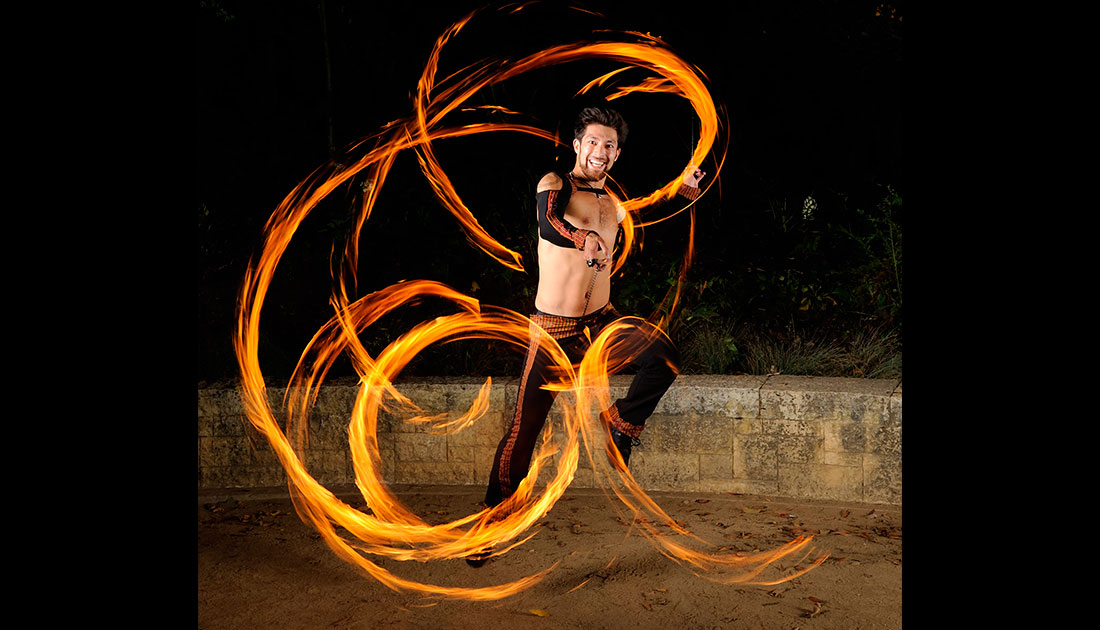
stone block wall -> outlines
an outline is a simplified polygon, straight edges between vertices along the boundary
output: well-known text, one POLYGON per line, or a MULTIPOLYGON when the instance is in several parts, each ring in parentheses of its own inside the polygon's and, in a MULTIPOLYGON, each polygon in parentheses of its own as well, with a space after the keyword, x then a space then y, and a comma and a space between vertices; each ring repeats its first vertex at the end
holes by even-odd
MULTIPOLYGON (((900 380, 849 379, 789 376, 680 376, 659 404, 631 457, 630 471, 646 490, 704 492, 725 491, 799 498, 901 504, 901 426, 902 390, 900 380)), ((426 426, 409 424, 385 413, 380 414, 378 432, 383 478, 391 484, 485 485, 497 443, 510 423, 516 400, 517 379, 493 379, 488 413, 470 428, 450 435, 436 435, 426 426)), ((231 386, 214 386, 198 389, 198 487, 203 488, 267 487, 285 485, 285 473, 265 440, 246 424, 238 392, 231 386)), ((307 469, 322 484, 346 484, 354 481, 346 428, 357 392, 356 383, 335 381, 325 384, 311 413, 307 469)), ((484 383, 478 378, 407 379, 396 387, 429 413, 465 413, 484 383)), ((573 484, 577 487, 596 487, 593 472, 583 453, 573 484)), ((611 400, 625 394, 630 376, 611 377, 611 400)), ((286 389, 268 388, 272 409, 279 409, 286 389)), ((552 408, 549 421, 559 428, 561 400, 552 408)), ((554 471, 542 471, 547 479, 554 471)))

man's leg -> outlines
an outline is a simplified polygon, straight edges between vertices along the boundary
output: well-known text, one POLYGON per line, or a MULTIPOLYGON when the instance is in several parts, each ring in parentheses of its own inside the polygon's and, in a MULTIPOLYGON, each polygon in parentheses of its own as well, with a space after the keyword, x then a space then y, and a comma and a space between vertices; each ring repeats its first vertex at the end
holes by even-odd
POLYGON ((623 457, 624 463, 628 463, 632 445, 642 433, 646 422, 679 373, 679 353, 667 336, 647 322, 636 318, 631 320, 635 325, 625 332, 617 333, 613 338, 612 364, 624 362, 637 370, 626 395, 614 402, 610 408, 600 414, 608 422, 612 429, 612 438, 623 457))
POLYGON ((548 381, 548 358, 545 353, 538 351, 541 336, 546 334, 533 325, 531 339, 519 385, 516 406, 510 428, 499 443, 490 474, 485 501, 489 507, 494 507, 513 494, 519 482, 526 476, 535 445, 557 393, 542 388, 548 381))
MULTIPOLYGON (((485 503, 490 507, 495 507, 513 494, 518 484, 527 474, 535 445, 557 393, 541 388, 549 381, 550 361, 545 352, 539 352, 540 341, 545 334, 539 326, 531 325, 531 336, 517 395, 517 402, 511 426, 498 445, 489 477, 485 503)), ((479 567, 485 564, 489 556, 488 552, 472 555, 465 559, 470 566, 479 567)))

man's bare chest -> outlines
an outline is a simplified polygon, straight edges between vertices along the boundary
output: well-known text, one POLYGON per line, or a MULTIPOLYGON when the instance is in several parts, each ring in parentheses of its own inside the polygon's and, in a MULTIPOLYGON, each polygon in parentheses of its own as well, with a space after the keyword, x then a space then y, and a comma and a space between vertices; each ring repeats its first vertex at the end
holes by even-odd
POLYGON ((605 194, 598 196, 590 192, 577 191, 571 198, 565 210, 565 218, 576 227, 599 231, 602 234, 609 229, 613 234, 617 227, 617 204, 613 198, 605 194))

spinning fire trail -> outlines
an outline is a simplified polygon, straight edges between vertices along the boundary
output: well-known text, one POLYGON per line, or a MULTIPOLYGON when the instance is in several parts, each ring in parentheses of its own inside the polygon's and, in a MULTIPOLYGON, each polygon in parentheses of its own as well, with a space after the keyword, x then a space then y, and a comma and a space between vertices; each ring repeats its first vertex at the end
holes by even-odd
MULTIPOLYGON (((724 583, 771 584, 789 580, 819 565, 827 556, 819 556, 799 571, 770 581, 761 574, 780 558, 801 562, 812 553, 809 537, 800 537, 773 551, 743 555, 695 550, 707 546, 663 512, 635 481, 610 440, 608 429, 592 409, 609 407, 608 375, 617 367, 608 363, 616 334, 630 323, 628 317, 604 329, 579 365, 574 366, 550 335, 542 335, 541 349, 566 375, 553 387, 574 392, 574 404, 563 404, 563 445, 555 446, 549 421, 528 473, 515 494, 502 504, 442 525, 430 525, 404 507, 382 479, 377 434, 380 409, 445 432, 458 432, 478 421, 488 408, 489 378, 471 408, 459 418, 428 417, 391 383, 412 358, 432 344, 465 339, 491 339, 526 350, 531 320, 509 310, 489 306, 435 281, 404 281, 354 300, 359 233, 369 219, 396 157, 405 150, 414 152, 423 174, 446 209, 456 218, 472 244, 506 267, 523 271, 522 258, 489 235, 460 197, 433 153, 432 142, 488 132, 520 132, 557 142, 554 133, 523 124, 481 123, 446 126, 445 118, 481 89, 539 68, 586 59, 605 59, 623 63, 623 68, 592 79, 580 92, 616 84, 608 100, 636 93, 669 93, 689 101, 699 121, 699 135, 690 163, 700 165, 711 149, 720 128, 716 108, 697 70, 668 50, 658 38, 636 33, 603 33, 605 40, 556 46, 515 61, 482 61, 436 84, 436 75, 442 50, 478 12, 456 23, 438 38, 416 89, 413 116, 394 122, 351 148, 360 155, 346 166, 323 166, 292 190, 265 224, 262 252, 247 268, 239 298, 235 349, 241 371, 241 390, 248 421, 268 440, 286 472, 291 495, 300 518, 316 528, 334 553, 392 589, 452 599, 495 600, 520 592, 545 576, 554 565, 517 581, 489 587, 439 586, 406 580, 372 562, 367 556, 420 561, 455 559, 491 549, 501 555, 535 535, 524 533, 552 508, 573 479, 582 448, 602 486, 611 491, 661 553, 706 578, 724 583), (335 314, 306 344, 287 391, 285 432, 269 406, 258 358, 260 312, 278 263, 304 218, 332 191, 362 172, 368 181, 355 225, 341 254, 330 302, 335 314), (364 513, 339 500, 307 472, 303 460, 309 409, 330 366, 345 353, 361 378, 348 429, 355 482, 370 510, 364 513), (372 357, 359 341, 359 334, 392 310, 415 303, 428 296, 452 302, 458 312, 418 324, 372 357), (534 481, 560 450, 556 472, 544 488, 536 489, 534 481), (615 82, 641 70, 647 77, 625 86, 615 82), (659 532, 658 523, 676 533, 659 532)), ((619 200, 626 211, 624 253, 629 251, 634 228, 650 224, 639 221, 639 210, 678 191, 681 173, 671 173, 671 182, 644 197, 619 200)), ((666 298, 667 312, 674 310, 681 289, 676 285, 666 298)), ((689 235, 680 279, 694 256, 689 235)), ((623 265, 623 254, 613 272, 623 265)))

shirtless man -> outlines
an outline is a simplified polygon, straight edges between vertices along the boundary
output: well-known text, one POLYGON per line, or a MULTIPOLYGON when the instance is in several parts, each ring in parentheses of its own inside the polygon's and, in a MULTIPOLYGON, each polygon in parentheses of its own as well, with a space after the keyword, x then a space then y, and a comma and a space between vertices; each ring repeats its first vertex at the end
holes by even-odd
MULTIPOLYGON (((586 108, 578 117, 573 145, 576 155, 575 167, 567 174, 548 173, 538 183, 536 193, 539 227, 538 258, 539 278, 529 344, 511 428, 498 445, 485 499, 487 506, 494 507, 510 496, 527 473, 534 447, 556 394, 540 387, 555 378, 544 354, 538 351, 541 334, 553 337, 572 360, 578 363, 599 331, 621 316, 610 303, 610 273, 613 251, 626 212, 604 189, 607 174, 619 157, 628 127, 616 111, 603 108, 586 108)), ((632 441, 638 438, 646 421, 678 373, 678 353, 664 334, 642 321, 634 330, 620 338, 637 372, 626 396, 600 414, 609 423, 613 440, 626 466, 630 456, 632 441)), ((680 193, 691 200, 699 196, 699 181, 706 173, 690 166, 683 178, 680 193)), ((482 555, 466 558, 475 567, 485 562, 482 555)))

